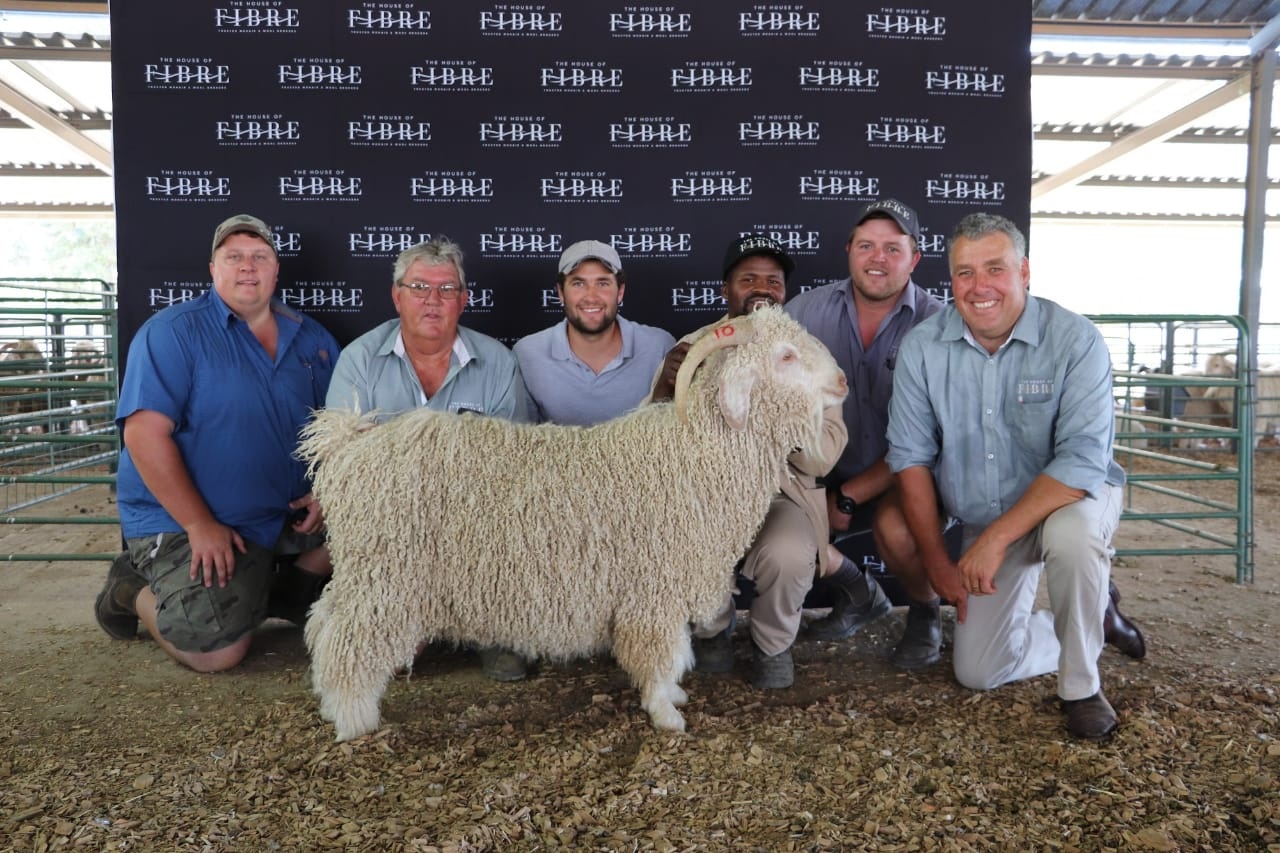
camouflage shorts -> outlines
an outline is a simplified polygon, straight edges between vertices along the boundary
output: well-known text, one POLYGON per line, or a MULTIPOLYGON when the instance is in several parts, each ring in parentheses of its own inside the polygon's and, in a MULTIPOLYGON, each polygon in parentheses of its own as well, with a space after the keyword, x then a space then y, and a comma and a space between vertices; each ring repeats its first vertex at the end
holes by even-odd
POLYGON ((226 586, 205 587, 201 579, 190 578, 191 552, 186 533, 167 533, 127 540, 128 551, 136 569, 148 582, 157 602, 157 627, 161 636, 181 651, 206 653, 230 646, 256 627, 266 618, 268 599, 275 576, 275 554, 296 554, 323 541, 313 537, 299 537, 286 528, 273 552, 246 540, 246 553, 237 555, 234 571, 226 586))

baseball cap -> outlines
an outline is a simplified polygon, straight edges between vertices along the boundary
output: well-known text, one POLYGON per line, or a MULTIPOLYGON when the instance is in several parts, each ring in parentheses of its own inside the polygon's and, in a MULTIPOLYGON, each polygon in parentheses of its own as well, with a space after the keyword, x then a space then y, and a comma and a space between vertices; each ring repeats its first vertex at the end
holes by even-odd
POLYGON ((567 275, 583 262, 587 260, 595 260, 603 264, 613 273, 621 272, 622 266, 619 256, 613 247, 600 241, 587 240, 577 242, 567 247, 562 253, 559 260, 558 270, 561 275, 567 275))
POLYGON ((912 208, 895 199, 887 198, 869 203, 862 208, 855 219, 853 229, 855 229, 873 215, 885 215, 892 219, 904 233, 919 242, 921 238, 918 216, 912 208))
POLYGON ((230 236, 235 233, 249 233, 260 237, 267 242, 275 254, 275 244, 272 230, 266 223, 256 217, 246 214, 238 214, 223 221, 215 230, 212 246, 212 254, 230 236))
POLYGON ((789 276, 794 270, 794 262, 783 249, 779 242, 763 234, 747 234, 734 239, 728 245, 724 256, 722 278, 727 280, 733 268, 744 258, 755 255, 769 255, 780 263, 784 272, 784 278, 789 276))

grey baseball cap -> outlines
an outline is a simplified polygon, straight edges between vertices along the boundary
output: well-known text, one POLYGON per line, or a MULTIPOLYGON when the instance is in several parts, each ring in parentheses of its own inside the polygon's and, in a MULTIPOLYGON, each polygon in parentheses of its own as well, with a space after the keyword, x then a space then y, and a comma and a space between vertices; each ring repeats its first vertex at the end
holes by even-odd
POLYGON ((612 246, 602 242, 593 240, 586 240, 577 242, 567 247, 562 253, 559 260, 558 268, 560 275, 567 275, 583 262, 587 260, 595 260, 603 264, 613 273, 621 271, 622 265, 618 254, 612 246))
POLYGON ((247 233, 258 236, 268 243, 275 254, 275 244, 272 230, 265 222, 258 218, 247 214, 238 214, 225 220, 216 228, 213 238, 211 254, 231 235, 237 233, 247 233))

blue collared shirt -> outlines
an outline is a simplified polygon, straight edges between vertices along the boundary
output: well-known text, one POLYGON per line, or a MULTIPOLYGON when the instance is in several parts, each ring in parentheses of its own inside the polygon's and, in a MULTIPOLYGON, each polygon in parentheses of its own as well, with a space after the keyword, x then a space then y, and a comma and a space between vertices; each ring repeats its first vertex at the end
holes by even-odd
POLYGON ((1110 355, 1101 334, 1089 320, 1052 302, 1028 295, 1026 307, 1005 344, 992 355, 974 341, 954 305, 924 323, 905 338, 899 351, 888 429, 890 467, 896 472, 915 465, 931 468, 945 511, 968 524, 981 529, 1009 510, 1040 473, 1094 496, 1104 484, 1123 485, 1124 475, 1111 456, 1114 425, 1110 355))
MULTIPOLYGON (((197 298, 162 310, 147 320, 131 343, 115 421, 121 430, 126 417, 140 410, 159 411, 174 422, 173 437, 192 482, 216 519, 262 547, 272 548, 289 513, 288 502, 310 491, 304 464, 293 457, 300 429, 323 402, 340 348, 333 336, 317 322, 275 301, 271 307, 279 334, 274 362, 247 327, 211 288, 197 298)), ((121 454, 117 481, 119 513, 124 537, 132 538, 182 530, 142 481, 127 447, 121 454)))
POLYGON ((382 420, 418 407, 450 412, 470 412, 520 421, 529 420, 529 407, 514 355, 498 340, 459 325, 450 359, 450 367, 444 382, 434 395, 428 399, 415 371, 405 355, 400 335, 400 319, 394 317, 360 336, 344 350, 338 362, 326 398, 326 406, 369 412, 377 410, 382 420))
POLYGON ((846 375, 850 391, 843 404, 843 415, 850 439, 833 471, 833 479, 842 482, 861 473, 885 457, 888 446, 886 436, 889 399, 892 393, 894 369, 902 339, 914 326, 943 308, 942 302, 910 281, 880 325, 869 349, 864 349, 858 330, 857 312, 849 280, 818 287, 792 298, 783 309, 826 346, 846 375))
POLYGON ((526 388, 536 409, 538 421, 587 426, 614 418, 636 407, 648 397, 652 380, 675 341, 672 335, 659 328, 631 322, 620 316, 615 319, 622 334, 622 347, 618 355, 598 374, 574 354, 568 343, 567 320, 520 339, 513 347, 526 388))

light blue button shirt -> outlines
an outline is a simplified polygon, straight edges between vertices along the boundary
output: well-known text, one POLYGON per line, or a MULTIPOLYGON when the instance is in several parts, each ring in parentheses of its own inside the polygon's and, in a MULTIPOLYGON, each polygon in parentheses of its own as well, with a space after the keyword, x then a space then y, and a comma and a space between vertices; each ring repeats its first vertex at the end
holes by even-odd
POLYGON ((428 399, 400 341, 400 320, 396 318, 381 324, 358 338, 341 352, 326 397, 326 407, 356 409, 362 412, 378 411, 383 419, 408 410, 424 406, 438 411, 471 412, 527 422, 529 406, 514 355, 498 340, 459 325, 446 379, 436 393, 428 399))
POLYGON ((1041 472, 1068 486, 1095 496, 1104 484, 1123 485, 1124 475, 1111 456, 1114 424, 1110 354, 1099 331, 1085 318, 1050 301, 1028 296, 1026 308, 1003 346, 992 355, 974 341, 953 304, 920 325, 905 337, 899 350, 888 427, 888 463, 894 472, 917 465, 932 469, 945 512, 979 529, 986 526, 1011 508, 1041 472))

